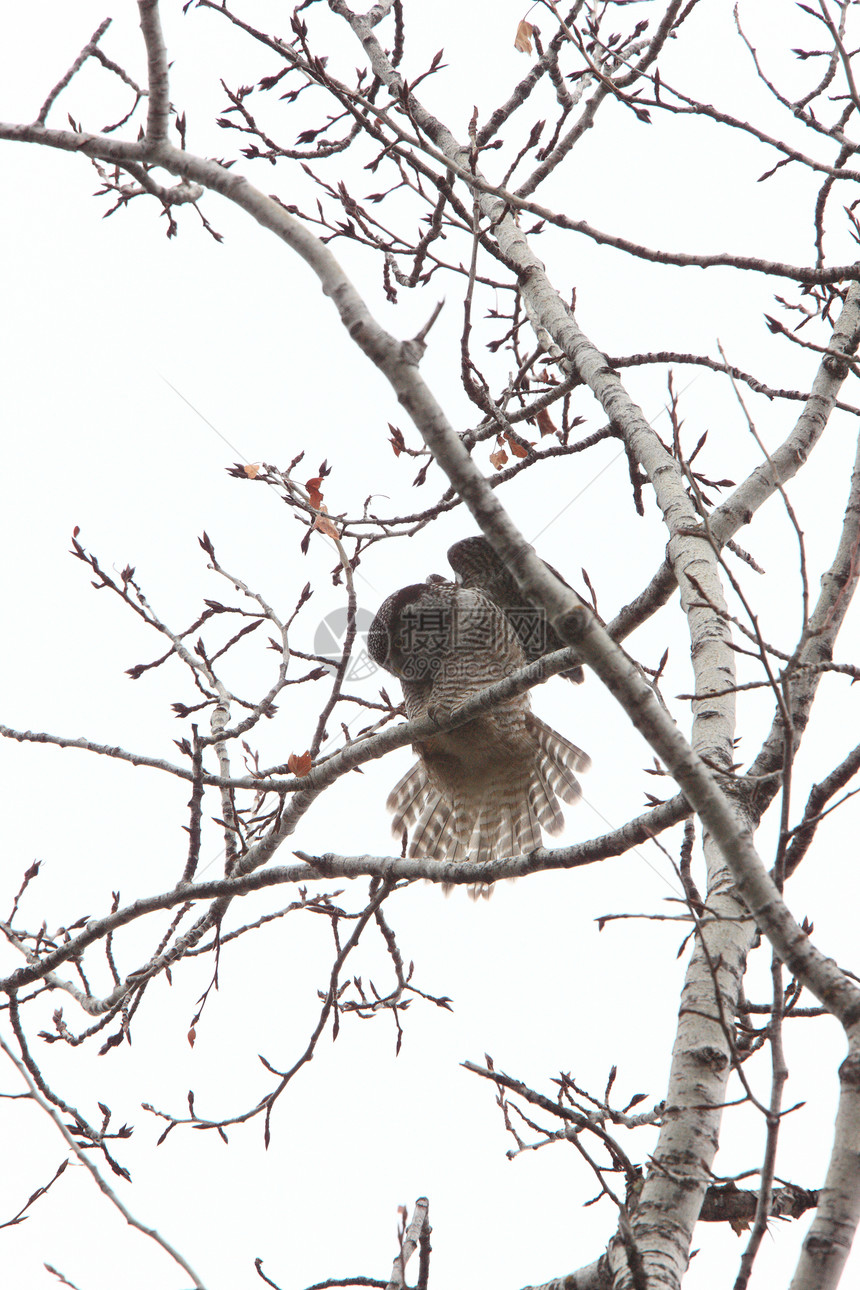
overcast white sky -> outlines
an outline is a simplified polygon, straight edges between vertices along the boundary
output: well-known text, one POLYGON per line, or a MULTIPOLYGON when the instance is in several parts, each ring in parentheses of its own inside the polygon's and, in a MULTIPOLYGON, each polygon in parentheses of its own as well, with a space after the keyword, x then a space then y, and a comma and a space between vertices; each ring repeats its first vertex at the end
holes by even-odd
MULTIPOLYGON (((685 958, 675 957, 685 929, 666 921, 594 922, 603 913, 674 914, 678 890, 668 860, 654 847, 587 870, 504 885, 480 905, 421 886, 392 899, 389 916, 422 990, 454 998, 453 1012, 413 1004, 400 1057, 387 1021, 349 1022, 280 1100, 268 1153, 259 1122, 232 1131, 229 1149, 213 1135, 175 1133, 154 1151, 160 1126, 140 1103, 182 1112, 189 1087, 212 1117, 239 1111, 270 1085, 257 1053, 282 1070, 296 1059, 314 1022, 331 955, 326 927, 292 916, 226 953, 192 1051, 184 1037, 213 965, 203 958, 149 989, 133 1042, 99 1059, 56 1045, 39 1051, 54 1086, 97 1119, 96 1097, 136 1131, 119 1153, 135 1184, 116 1183, 133 1212, 176 1244, 212 1290, 258 1286, 253 1257, 286 1290, 350 1272, 384 1277, 395 1252, 396 1206, 430 1196, 434 1290, 538 1283, 598 1256, 614 1224, 610 1206, 580 1207, 595 1189, 575 1154, 561 1144, 511 1161, 493 1090, 459 1067, 490 1052, 499 1068, 546 1090, 560 1069, 597 1094, 617 1063, 616 1100, 643 1091, 650 1106, 664 1091, 685 958)), ((284 465, 304 448, 308 478, 327 457, 329 509, 354 513, 369 493, 389 495, 388 510, 425 505, 441 488, 435 469, 420 493, 385 444, 389 420, 418 442, 391 393, 352 345, 309 271, 280 244, 214 195, 204 202, 220 246, 183 210, 179 238, 168 241, 156 208, 138 203, 104 221, 95 172, 80 158, 4 143, 0 179, 4 255, 2 329, 2 722, 172 756, 184 730, 168 706, 192 693, 177 668, 130 682, 124 669, 162 654, 162 645, 67 555, 72 528, 107 568, 132 564, 153 605, 176 627, 193 620, 203 596, 228 597, 196 542, 205 527, 223 563, 287 615, 307 579, 316 592, 292 643, 311 649, 315 625, 343 600, 328 578, 336 557, 321 537, 301 556, 298 526, 268 490, 228 478, 224 468, 238 458, 284 465)), ((186 786, 73 751, 0 746, 5 808, 1 915, 33 858, 44 864, 25 910, 34 925, 106 913, 115 888, 125 901, 175 882, 184 850, 186 786)), ((688 250, 740 250, 809 263, 808 183, 789 171, 755 190, 758 205, 739 207, 733 184, 773 163, 768 152, 703 148, 684 122, 659 138, 612 108, 612 130, 594 129, 577 164, 543 196, 600 226, 688 250)), ((741 366, 754 350, 763 380, 806 389, 815 370, 767 333, 773 290, 760 280, 636 265, 586 243, 545 237, 541 251, 561 288, 576 287, 580 322, 607 354, 665 348, 714 352, 717 337, 741 366)), ((647 520, 637 520, 625 491, 626 463, 611 440, 549 479, 534 472, 504 495, 525 535, 574 582, 585 565, 607 618, 642 588, 661 560, 666 536, 649 496, 647 520)), ((127 1230, 80 1169, 70 1169, 23 1225, 0 1231, 0 1262, 16 1287, 55 1286, 48 1262, 83 1290, 184 1286, 187 1280, 151 1242, 127 1230)), ((504 0, 488 9, 440 0, 411 18, 410 79, 442 45, 450 68, 426 85, 428 103, 463 137, 474 102, 486 109, 524 72, 512 41, 522 10, 504 0)), ((142 81, 144 61, 133 3, 48 2, 6 14, 0 48, 0 119, 27 121, 104 16, 114 14, 103 48, 142 81)), ((592 678, 578 691, 555 679, 534 696, 535 709, 591 753, 594 765, 564 839, 604 832, 640 810, 653 758, 592 678)), ((189 116, 188 147, 213 156, 231 154, 235 140, 211 125, 224 103, 217 76, 236 86, 274 68, 213 14, 164 4, 175 104, 189 116)), ((789 1101, 812 1104, 786 1121, 779 1176, 817 1187, 827 1159, 843 1042, 837 1023, 788 1030, 789 1101)), ((793 912, 813 918, 820 947, 856 970, 856 816, 849 807, 822 829, 815 865, 792 882, 793 912)), ((296 831, 296 849, 389 854, 385 796, 411 759, 404 749, 327 792, 296 831)), ((841 522, 855 431, 850 419, 835 417, 816 470, 791 490, 807 538, 813 591, 841 522)), ((0 1223, 50 1177, 65 1152, 55 1128, 25 1103, 3 1103, 0 1223)), ((383 543, 361 567, 360 603, 372 612, 393 588, 445 569, 444 549, 475 526, 461 509, 407 543, 383 543)), ((709 463, 739 479, 759 460, 741 413, 711 375, 681 369, 691 444, 709 428, 709 463)), ((709 4, 698 15, 700 95, 777 119, 761 94, 742 95, 722 5, 709 4)), ((476 420, 458 388, 460 314, 452 296, 435 330, 422 368, 459 430, 476 420)), ((373 265, 345 243, 334 247, 382 321, 401 337, 416 333, 442 292, 442 284, 387 306, 373 265)), ((856 740, 855 697, 845 682, 829 719, 815 722, 797 766, 801 786, 830 768, 856 740)), ((53 113, 97 129, 128 105, 100 68, 87 65, 53 113)), ((687 1283, 694 1290, 732 1284, 743 1242, 726 1228, 703 1225, 687 1283)), ((283 696, 278 717, 257 733, 264 763, 308 746, 313 709, 283 696)), ((759 1256, 758 1285, 785 1285, 806 1224, 777 1224, 759 1256)), ((760 1116, 740 1111, 717 1164, 725 1175, 758 1164, 764 1133, 760 1116)), ((795 586, 758 584, 766 633, 790 645, 800 620, 795 586)), ((777 511, 743 539, 766 569, 795 538, 777 511)), ((250 646, 236 658, 230 682, 261 694, 272 676, 271 657, 250 646)), ((660 432, 667 432, 663 378, 633 371, 628 385, 660 432)), ((636 657, 655 666, 681 618, 676 609, 635 636, 636 657)), ((747 698, 740 759, 752 758, 770 721, 769 703, 747 698)), ((290 203, 309 191, 293 170, 261 168, 252 178, 290 203)), ((773 445, 791 425, 784 408, 752 400, 761 434, 773 445)), ((676 630, 665 693, 690 690, 688 647, 676 630)), ((331 26, 334 64, 349 70, 362 53, 330 18, 311 10, 312 21, 331 26)), ((122 944, 123 971, 151 952, 151 932, 131 930, 122 944)), ((263 1, 242 11, 287 33, 287 9, 263 1)), ((73 1030, 85 1024, 71 1000, 44 996, 44 1029, 59 1005, 73 1030)), ((386 983, 387 962, 368 946, 353 970, 386 983)), ((249 899, 242 920, 287 903, 286 892, 249 899)), ((749 994, 766 991, 767 953, 759 950, 749 994)), ((589 395, 580 396, 586 434, 604 423, 589 395)), ((857 658, 856 615, 846 627, 839 658, 857 658)), ((218 831, 210 829, 207 872, 221 872, 218 831)), ((13 1071, 2 1072, 0 1092, 19 1092, 13 1071)), ((358 172, 356 192, 372 192, 373 180, 358 172)), ((834 237, 832 259, 855 254, 834 237)), ((371 697, 380 677, 355 682, 371 697)), ((624 1144, 641 1160, 648 1143, 624 1144)))

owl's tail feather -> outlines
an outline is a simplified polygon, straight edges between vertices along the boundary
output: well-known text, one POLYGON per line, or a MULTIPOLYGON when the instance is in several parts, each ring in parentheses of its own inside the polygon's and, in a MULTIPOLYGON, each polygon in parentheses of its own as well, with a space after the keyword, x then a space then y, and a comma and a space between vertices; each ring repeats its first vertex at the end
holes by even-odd
POLYGON ((389 795, 386 805, 388 810, 394 814, 391 824, 392 833, 398 836, 405 830, 411 829, 421 815, 426 794, 429 787, 426 772, 422 763, 416 762, 394 787, 389 795))
POLYGON ((526 716, 526 725, 536 744, 539 751, 529 785, 529 801, 543 829, 552 835, 557 834, 563 826, 563 816, 557 799, 572 805, 581 797, 581 787, 575 773, 586 771, 592 762, 589 756, 530 712, 526 716))
MULTIPOLYGON (((487 862, 495 859, 529 853, 541 846, 540 819, 529 798, 524 798, 524 783, 521 769, 513 769, 509 777, 495 776, 491 795, 470 803, 467 799, 464 803, 464 813, 468 814, 471 828, 468 850, 469 859, 478 862, 487 862)), ((469 886, 468 893, 472 899, 487 898, 492 894, 493 883, 480 883, 469 886)))
MULTIPOLYGON (((406 829, 410 834, 407 854, 410 858, 458 861, 466 859, 469 853, 469 840, 473 830, 473 816, 468 802, 461 799, 452 801, 429 783, 425 767, 418 761, 395 786, 388 798, 387 807, 393 812, 392 831, 399 838, 406 829)), ((467 891, 472 900, 490 896, 493 884, 472 884, 467 891)), ((442 884, 446 896, 452 890, 453 884, 442 884)), ((470 855, 470 858, 493 858, 491 853, 483 856, 470 855)))
POLYGON ((458 803, 453 803, 429 782, 423 763, 417 762, 395 786, 387 801, 388 809, 393 812, 391 828, 395 836, 400 837, 405 830, 410 832, 408 852, 409 858, 434 858, 442 860, 465 860, 468 828, 464 828, 461 808, 458 803))
POLYGON ((491 791, 474 803, 464 803, 472 822, 468 850, 469 858, 478 861, 530 853, 542 845, 541 829, 552 835, 561 831, 565 820, 559 802, 575 803, 581 795, 581 788, 574 772, 587 770, 590 758, 580 749, 528 711, 526 715, 526 728, 536 747, 530 770, 525 771, 521 764, 512 763, 509 775, 495 775, 491 791))
MULTIPOLYGON (((563 828, 564 819, 559 801, 573 804, 582 794, 575 772, 585 771, 590 764, 589 756, 528 711, 526 715, 526 728, 536 748, 530 769, 513 760, 508 773, 494 774, 490 789, 474 790, 466 779, 454 796, 442 792, 430 783, 424 763, 418 761, 392 790, 387 804, 393 815, 392 830, 397 837, 409 831, 408 856, 419 859, 488 861, 507 856, 530 853, 542 845, 541 829, 554 836, 563 828)), ((489 895, 491 884, 479 884, 468 890, 472 898, 489 895)))
POLYGON ((469 859, 484 862, 503 857, 529 853, 541 845, 540 822, 530 803, 523 800, 523 780, 521 774, 514 774, 508 779, 497 777, 494 781, 492 794, 472 804, 471 817, 471 834, 469 844, 469 859))

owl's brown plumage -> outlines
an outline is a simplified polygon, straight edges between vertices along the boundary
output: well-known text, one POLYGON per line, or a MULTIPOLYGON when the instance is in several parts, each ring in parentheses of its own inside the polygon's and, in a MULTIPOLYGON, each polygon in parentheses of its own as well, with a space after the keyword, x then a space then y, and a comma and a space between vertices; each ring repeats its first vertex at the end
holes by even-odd
MULTIPOLYGON (((581 791, 574 772, 588 768, 589 757, 532 714, 528 692, 507 700, 457 729, 432 735, 414 746, 419 760, 394 788, 388 800, 395 834, 410 833, 408 855, 419 858, 485 860, 532 851, 541 845, 541 828, 554 835, 564 825, 560 801, 574 803, 581 791)), ((368 633, 368 651, 375 661, 400 679, 409 718, 432 715, 442 719, 475 694, 523 666, 528 660, 514 626, 489 593, 433 576, 427 583, 408 586, 386 599, 368 633)))
MULTIPOLYGON (((459 541, 451 546, 447 553, 448 561, 462 586, 483 590, 506 615, 520 641, 528 662, 533 662, 543 655, 563 648, 565 644, 548 621, 543 610, 527 603, 514 578, 484 536, 473 536, 459 541)), ((583 681, 582 666, 575 666, 560 674, 575 684, 583 681)), ((566 586, 570 586, 553 566, 544 561, 546 567, 566 586)))

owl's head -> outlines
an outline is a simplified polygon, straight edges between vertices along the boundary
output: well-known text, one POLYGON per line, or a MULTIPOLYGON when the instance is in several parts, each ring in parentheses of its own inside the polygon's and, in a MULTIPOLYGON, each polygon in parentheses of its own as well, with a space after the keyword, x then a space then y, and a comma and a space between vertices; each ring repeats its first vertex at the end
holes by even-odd
POLYGON ((465 675, 475 668, 480 660, 493 659, 493 665, 510 664, 509 670, 522 665, 524 656, 513 629, 493 601, 481 591, 453 583, 433 574, 426 582, 405 587, 388 598, 378 612, 368 634, 368 652, 376 663, 410 685, 432 684, 444 674, 448 677, 465 675))
POLYGON ((367 640, 368 653, 375 662, 402 680, 414 683, 434 680, 450 643, 459 588, 437 575, 432 575, 425 583, 409 585, 388 597, 379 610, 369 630, 367 640))

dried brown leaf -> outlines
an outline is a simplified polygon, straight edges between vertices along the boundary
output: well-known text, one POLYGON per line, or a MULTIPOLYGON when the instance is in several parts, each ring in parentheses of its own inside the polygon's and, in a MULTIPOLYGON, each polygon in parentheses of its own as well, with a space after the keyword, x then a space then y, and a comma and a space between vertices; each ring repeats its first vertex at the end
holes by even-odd
POLYGON ((531 37, 534 29, 532 24, 525 20, 521 20, 518 25, 515 41, 515 47, 519 52, 532 53, 533 49, 531 37))
POLYGON ((545 407, 537 413, 535 419, 542 437, 548 435, 556 433, 556 429, 550 416, 548 411, 545 407))
POLYGON ((328 516, 325 505, 319 508, 323 513, 317 516, 314 521, 313 526, 315 528, 336 540, 340 537, 339 533, 334 523, 328 516))
POLYGON ((504 436, 514 456, 521 459, 528 457, 528 448, 517 442, 510 433, 506 432, 504 436))
POLYGON ((289 769, 296 777, 301 778, 306 776, 310 771, 312 764, 312 760, 310 752, 306 750, 302 755, 290 754, 287 763, 289 769))

